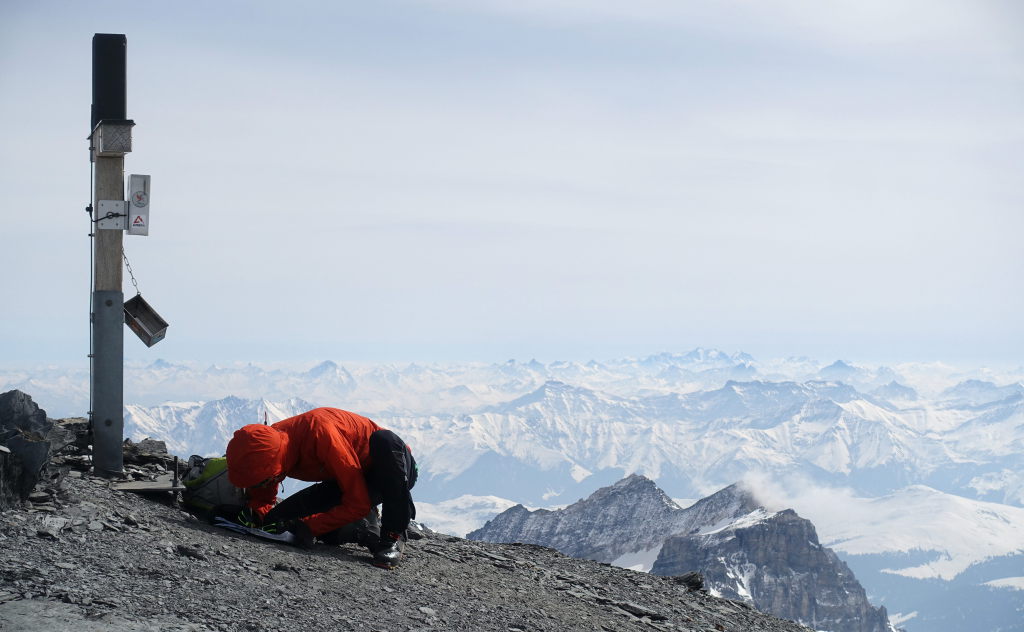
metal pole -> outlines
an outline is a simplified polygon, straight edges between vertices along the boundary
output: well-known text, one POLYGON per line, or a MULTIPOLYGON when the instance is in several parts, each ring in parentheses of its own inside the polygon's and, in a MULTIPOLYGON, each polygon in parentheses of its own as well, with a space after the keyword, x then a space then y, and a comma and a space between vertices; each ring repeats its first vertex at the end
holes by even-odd
MULTIPOLYGON (((122 249, 123 231, 94 228, 94 285, 92 289, 92 340, 91 387, 93 407, 90 416, 93 439, 93 465, 95 474, 110 477, 123 472, 123 332, 122 249)), ((93 99, 91 115, 90 157, 95 163, 95 179, 93 208, 99 210, 99 200, 124 200, 124 153, 130 150, 130 141, 125 151, 103 152, 100 146, 108 122, 129 123, 126 119, 126 37, 122 35, 96 34, 93 39, 93 99)))

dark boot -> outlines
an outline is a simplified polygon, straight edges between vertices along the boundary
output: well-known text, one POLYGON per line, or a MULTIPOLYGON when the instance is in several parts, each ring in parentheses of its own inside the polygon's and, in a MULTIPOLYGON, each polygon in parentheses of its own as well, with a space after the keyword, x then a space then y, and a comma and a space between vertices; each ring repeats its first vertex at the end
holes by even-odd
POLYGON ((405 542, 404 536, 391 532, 383 532, 381 535, 379 545, 373 556, 373 564, 378 567, 382 568, 391 569, 396 567, 402 558, 404 550, 405 542))
POLYGON ((354 535, 354 542, 369 549, 371 553, 376 551, 379 547, 381 526, 380 525, 380 516, 377 508, 375 505, 366 517, 357 522, 354 535))
POLYGON ((373 554, 380 546, 380 538, 378 534, 368 530, 360 529, 355 532, 355 538, 354 542, 359 545, 365 547, 373 554))

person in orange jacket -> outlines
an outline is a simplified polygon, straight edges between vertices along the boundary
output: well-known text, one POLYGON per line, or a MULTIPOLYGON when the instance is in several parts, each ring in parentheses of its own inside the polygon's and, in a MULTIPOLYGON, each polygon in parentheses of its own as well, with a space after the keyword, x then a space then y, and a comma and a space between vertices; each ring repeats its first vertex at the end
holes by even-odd
POLYGON ((391 569, 401 560, 406 528, 416 514, 410 491, 416 482, 417 466, 409 448, 394 432, 382 428, 368 418, 336 408, 318 408, 270 425, 250 424, 236 431, 227 447, 228 478, 234 486, 248 490, 250 508, 263 522, 287 522, 301 545, 310 545, 315 536, 327 540, 341 528, 361 520, 379 504, 383 506, 379 538, 364 536, 359 540, 369 546, 374 555, 374 565, 391 569), (319 483, 298 492, 276 506, 278 484, 286 477, 319 483))

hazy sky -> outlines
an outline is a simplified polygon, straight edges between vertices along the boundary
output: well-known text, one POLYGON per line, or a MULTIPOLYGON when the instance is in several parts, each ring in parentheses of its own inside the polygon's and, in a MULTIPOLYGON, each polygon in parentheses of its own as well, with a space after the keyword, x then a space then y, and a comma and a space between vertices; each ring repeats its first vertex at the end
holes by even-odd
POLYGON ((0 112, 6 122, 0 168, 4 302, 0 315, 0 365, 83 364, 88 348, 88 146, 92 34, 123 33, 128 37, 129 115, 137 124, 125 171, 152 175, 151 235, 124 242, 144 295, 171 324, 167 339, 148 350, 128 332, 128 358, 217 361, 298 359, 419 360, 600 358, 708 346, 763 355, 804 354, 857 361, 937 359, 1019 364, 1024 356, 1022 231, 1024 227, 1024 5, 1014 0, 744 1, 442 0, 418 2, 4 2, 0 4, 0 112))

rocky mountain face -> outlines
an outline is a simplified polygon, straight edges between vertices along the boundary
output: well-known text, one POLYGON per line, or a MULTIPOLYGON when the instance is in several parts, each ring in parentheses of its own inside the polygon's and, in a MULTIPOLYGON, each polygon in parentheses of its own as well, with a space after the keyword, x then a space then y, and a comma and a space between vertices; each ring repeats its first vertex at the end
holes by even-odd
POLYGON ((521 542, 552 547, 569 555, 648 570, 654 575, 679 576, 694 570, 704 575, 707 587, 715 594, 750 603, 761 610, 830 632, 885 632, 890 629, 886 609, 871 606, 863 589, 847 566, 819 542, 813 525, 790 510, 770 513, 749 492, 737 484, 682 509, 646 478, 635 474, 559 511, 530 511, 521 505, 509 509, 468 535, 469 539, 491 542, 521 542))
MULTIPOLYGON (((29 496, 0 512, 0 629, 24 632, 172 632, 336 630, 434 630, 440 632, 631 631, 810 632, 805 627, 755 611, 745 604, 694 591, 677 578, 653 576, 565 556, 551 549, 530 545, 475 542, 426 531, 421 539, 409 541, 402 565, 390 572, 370 566, 368 552, 354 545, 315 544, 311 549, 299 549, 225 531, 208 525, 181 511, 170 493, 147 497, 113 489, 110 480, 93 477, 74 459, 59 466, 61 474, 37 484, 29 496)), ((126 475, 136 479, 150 477, 171 464, 168 456, 153 453, 161 442, 148 442, 145 465, 126 465, 126 475)))
POLYGON ((683 510, 649 479, 640 475, 631 475, 613 485, 604 488, 564 509, 553 511, 542 509, 531 511, 518 504, 493 518, 483 527, 466 535, 469 539, 493 542, 524 542, 549 546, 571 556, 611 563, 628 554, 654 549, 661 545, 667 534, 687 532, 696 525, 712 524, 748 513, 757 508, 748 494, 734 493, 737 488, 732 487, 703 501, 691 509, 683 510))
POLYGON ((716 593, 727 598, 750 601, 760 610, 802 622, 817 630, 852 632, 886 632, 890 627, 885 607, 873 608, 868 601, 864 590, 848 567, 829 549, 820 545, 813 525, 789 509, 777 513, 740 521, 714 532, 672 536, 665 541, 651 572, 658 575, 678 575, 693 570, 699 570, 716 593))
POLYGON ((602 489, 564 510, 552 511, 541 509, 532 512, 520 504, 512 507, 487 523, 484 527, 468 534, 469 539, 493 542, 526 542, 552 547, 567 555, 610 563, 625 553, 649 548, 658 544, 664 538, 662 534, 677 531, 683 526, 680 508, 648 479, 638 475, 633 475, 614 485, 602 489))

